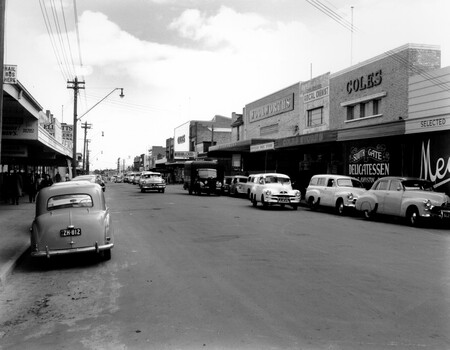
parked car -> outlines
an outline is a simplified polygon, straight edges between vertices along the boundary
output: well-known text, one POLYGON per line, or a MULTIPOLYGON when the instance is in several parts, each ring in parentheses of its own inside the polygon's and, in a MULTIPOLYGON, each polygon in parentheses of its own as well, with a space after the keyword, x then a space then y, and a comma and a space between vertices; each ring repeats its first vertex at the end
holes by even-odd
POLYGON ((222 190, 224 194, 230 194, 230 188, 233 180, 233 176, 224 176, 224 180, 222 190))
POLYGON ((100 185, 104 193, 106 187, 105 183, 100 175, 80 175, 75 177, 70 181, 87 181, 92 183, 96 183, 100 185))
POLYGON ((241 189, 242 191, 246 197, 250 199, 250 195, 252 187, 254 186, 257 180, 261 174, 252 174, 247 177, 247 182, 243 183, 242 182, 241 189))
POLYGON ((136 172, 135 174, 134 172, 134 177, 132 179, 132 183, 135 185, 139 184, 140 176, 141 176, 141 172, 136 172))
POLYGON ((240 175, 236 175, 232 177, 232 179, 230 187, 229 194, 235 196, 245 195, 246 193, 246 187, 243 186, 248 182, 248 177, 240 175))
POLYGON ((292 185, 289 176, 277 173, 270 173, 266 174, 259 174, 256 178, 255 185, 251 188, 250 199, 255 208, 259 202, 266 208, 273 205, 280 205, 283 207, 286 205, 290 205, 295 210, 297 210, 301 197, 300 191, 292 189, 292 185))
POLYGON ((123 182, 126 183, 131 183, 132 174, 133 175, 135 174, 133 173, 127 173, 124 175, 123 182))
POLYGON ((99 185, 86 181, 69 181, 54 184, 39 191, 36 201, 36 210, 31 229, 31 257, 49 257, 58 255, 87 252, 94 252, 99 254, 106 260, 111 259, 111 250, 114 245, 110 213, 105 201, 104 194, 99 185))
POLYGON ((343 215, 346 210, 350 209, 354 209, 357 198, 366 191, 365 187, 360 180, 348 176, 331 174, 322 174, 320 175, 314 175, 311 179, 306 191, 305 198, 311 209, 315 209, 320 206, 327 207, 334 207, 339 215, 343 215))
POLYGON ((200 195, 203 193, 220 195, 222 192, 224 173, 223 165, 216 161, 197 160, 199 161, 187 161, 184 165, 184 181, 183 188, 188 190, 189 194, 194 194, 200 195))
POLYGON ((365 218, 371 218, 374 214, 379 214, 395 216, 406 218, 408 223, 413 226, 418 225, 422 219, 450 219, 450 197, 444 193, 436 192, 433 187, 433 183, 423 179, 408 177, 384 177, 377 180, 373 185, 370 190, 360 196, 356 202, 356 209, 364 214, 365 218))
POLYGON ((166 185, 165 181, 162 176, 162 174, 158 172, 145 171, 141 173, 139 183, 140 188, 141 192, 144 192, 150 190, 156 190, 159 192, 164 193, 165 191, 166 185))

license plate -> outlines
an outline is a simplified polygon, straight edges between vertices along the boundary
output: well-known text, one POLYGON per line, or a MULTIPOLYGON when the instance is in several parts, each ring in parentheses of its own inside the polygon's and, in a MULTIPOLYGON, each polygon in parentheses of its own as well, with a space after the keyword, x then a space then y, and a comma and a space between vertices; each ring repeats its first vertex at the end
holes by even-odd
POLYGON ((287 198, 279 198, 279 202, 282 203, 290 203, 290 200, 287 198))
POLYGON ((70 229, 64 229, 60 230, 60 235, 61 237, 76 236, 80 236, 81 234, 81 228, 72 228, 70 229))

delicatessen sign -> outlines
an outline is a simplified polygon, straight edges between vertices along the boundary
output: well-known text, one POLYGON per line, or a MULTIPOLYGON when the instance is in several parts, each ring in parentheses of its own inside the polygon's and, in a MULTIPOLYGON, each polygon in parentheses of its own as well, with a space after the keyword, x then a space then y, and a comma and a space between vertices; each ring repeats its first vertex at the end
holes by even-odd
POLYGON ((385 144, 377 144, 375 145, 371 145, 359 147, 351 147, 350 150, 348 160, 348 175, 359 179, 366 184, 371 184, 380 177, 390 175, 390 164, 391 156, 385 144))

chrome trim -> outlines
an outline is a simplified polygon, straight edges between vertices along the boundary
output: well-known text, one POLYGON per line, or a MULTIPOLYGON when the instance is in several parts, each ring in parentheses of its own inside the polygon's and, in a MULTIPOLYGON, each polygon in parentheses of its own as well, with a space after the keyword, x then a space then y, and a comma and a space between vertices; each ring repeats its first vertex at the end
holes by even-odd
MULTIPOLYGON (((70 254, 74 253, 91 252, 96 252, 96 247, 94 246, 79 248, 67 249, 53 250, 49 250, 47 245, 46 250, 47 251, 43 251, 31 252, 31 256, 34 257, 43 257, 47 256, 48 258, 51 256, 70 254)), ((98 247, 98 251, 106 250, 110 249, 114 247, 114 243, 109 243, 111 244, 107 244, 99 246, 98 247)))

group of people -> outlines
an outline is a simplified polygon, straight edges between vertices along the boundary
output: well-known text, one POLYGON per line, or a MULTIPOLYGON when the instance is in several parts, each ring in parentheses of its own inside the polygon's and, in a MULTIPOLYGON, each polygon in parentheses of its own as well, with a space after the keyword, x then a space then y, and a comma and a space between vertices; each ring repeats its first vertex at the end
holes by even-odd
MULTIPOLYGON (((29 202, 31 203, 35 202, 36 196, 39 190, 45 187, 51 186, 53 184, 53 180, 49 174, 40 174, 32 172, 27 174, 21 173, 15 170, 12 172, 6 172, 2 174, 0 186, 0 191, 3 201, 8 204, 19 205, 19 198, 23 196, 24 192, 28 194, 29 202)), ((61 181, 61 177, 58 173, 54 180, 57 182, 61 181)))

